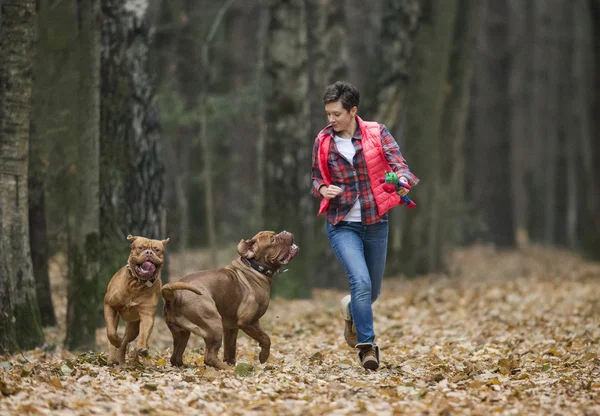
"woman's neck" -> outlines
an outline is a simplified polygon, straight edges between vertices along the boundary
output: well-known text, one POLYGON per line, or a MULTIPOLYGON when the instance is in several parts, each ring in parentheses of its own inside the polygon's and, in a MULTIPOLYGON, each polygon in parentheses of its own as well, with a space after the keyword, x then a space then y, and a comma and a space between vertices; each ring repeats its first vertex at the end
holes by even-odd
POLYGON ((338 136, 345 139, 350 139, 353 137, 356 127, 356 123, 357 123, 355 118, 353 118, 348 129, 343 130, 336 132, 337 136, 338 136))

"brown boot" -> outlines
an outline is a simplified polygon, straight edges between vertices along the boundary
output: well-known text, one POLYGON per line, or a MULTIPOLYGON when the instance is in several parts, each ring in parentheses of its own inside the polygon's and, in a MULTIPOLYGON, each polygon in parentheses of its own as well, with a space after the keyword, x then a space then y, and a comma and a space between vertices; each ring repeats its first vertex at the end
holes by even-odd
POLYGON ((340 300, 340 308, 341 314, 344 319, 344 337, 348 345, 353 348, 357 345, 357 333, 350 313, 349 306, 351 298, 349 294, 340 300))
POLYGON ((357 347, 359 349, 358 356, 360 362, 363 368, 370 370, 377 370, 379 366, 379 347, 371 344, 358 344, 357 347))
POLYGON ((358 342, 357 339, 357 335, 356 330, 354 324, 352 320, 348 321, 343 321, 345 322, 344 331, 344 337, 347 343, 350 347, 355 348, 358 342))

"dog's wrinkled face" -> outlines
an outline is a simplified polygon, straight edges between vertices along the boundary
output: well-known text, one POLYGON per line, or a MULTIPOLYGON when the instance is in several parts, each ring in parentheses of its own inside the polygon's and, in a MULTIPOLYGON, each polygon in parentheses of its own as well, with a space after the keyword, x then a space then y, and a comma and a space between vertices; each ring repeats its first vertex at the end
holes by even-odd
POLYGON ((154 240, 143 237, 130 235, 126 238, 132 242, 130 255, 128 261, 131 272, 140 279, 145 280, 152 279, 160 270, 164 262, 164 247, 170 239, 162 240, 154 240))
POLYGON ((284 230, 278 234, 272 231, 261 231, 255 235, 251 240, 241 240, 238 246, 238 252, 241 256, 249 259, 253 258, 261 263, 270 267, 276 269, 288 263, 297 253, 299 249, 294 242, 294 235, 284 230))

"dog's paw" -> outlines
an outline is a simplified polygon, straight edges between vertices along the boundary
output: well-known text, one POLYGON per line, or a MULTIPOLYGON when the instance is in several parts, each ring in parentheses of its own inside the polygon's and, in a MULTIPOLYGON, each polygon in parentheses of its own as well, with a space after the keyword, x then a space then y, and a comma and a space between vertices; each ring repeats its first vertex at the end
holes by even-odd
POLYGON ((182 360, 178 360, 171 358, 170 362, 172 366, 177 367, 184 367, 184 365, 182 360))
POLYGON ((139 348, 137 354, 142 357, 147 357, 149 354, 149 352, 147 348, 139 348))
POLYGON ((268 349, 261 349, 261 351, 259 355, 259 360, 261 364, 265 363, 268 359, 270 354, 270 350, 268 349))
POLYGON ((117 367, 121 364, 116 360, 113 360, 109 362, 108 365, 112 367, 117 367))

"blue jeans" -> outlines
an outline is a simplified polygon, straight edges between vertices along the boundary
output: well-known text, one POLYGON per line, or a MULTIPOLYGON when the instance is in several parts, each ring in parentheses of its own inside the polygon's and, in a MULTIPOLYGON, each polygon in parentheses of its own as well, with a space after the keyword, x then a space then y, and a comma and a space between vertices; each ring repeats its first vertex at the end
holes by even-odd
POLYGON ((327 221, 326 228, 327 234, 333 251, 343 267, 349 279, 351 294, 350 310, 356 329, 359 343, 370 343, 375 345, 374 338, 372 303, 379 297, 385 267, 389 225, 387 221, 364 226, 359 222, 352 222, 342 221, 335 226, 327 221))

